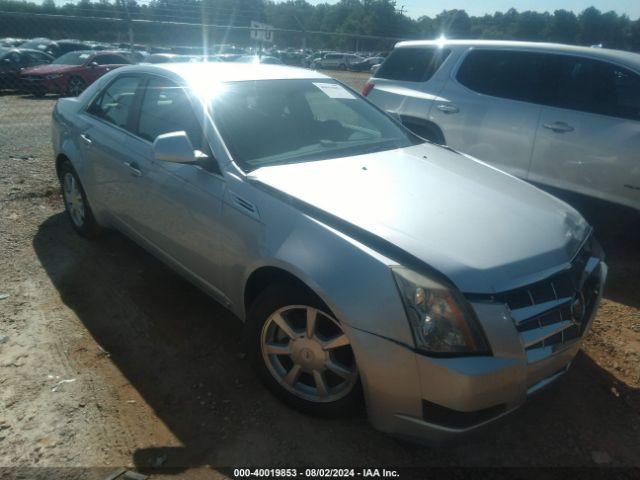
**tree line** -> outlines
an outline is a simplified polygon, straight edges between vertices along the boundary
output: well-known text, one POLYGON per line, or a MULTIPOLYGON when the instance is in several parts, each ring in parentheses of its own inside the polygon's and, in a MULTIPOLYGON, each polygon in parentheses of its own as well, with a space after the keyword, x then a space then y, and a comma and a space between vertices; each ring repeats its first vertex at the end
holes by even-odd
POLYGON ((463 9, 444 10, 434 17, 424 16, 416 19, 403 14, 394 0, 341 0, 334 4, 313 5, 304 0, 290 0, 278 3, 268 0, 152 0, 148 3, 134 0, 84 0, 57 6, 53 0, 45 0, 41 4, 15 0, 0 0, 0 12, 59 15, 70 18, 15 16, 0 13, 0 36, 24 36, 74 37, 105 41, 123 41, 126 31, 124 25, 128 19, 145 21, 133 23, 137 43, 202 43, 203 29, 186 26, 191 23, 213 25, 204 30, 210 41, 248 45, 250 41, 246 27, 254 20, 269 24, 280 30, 275 32, 275 43, 281 47, 299 47, 356 50, 383 50, 391 48, 394 42, 401 39, 461 38, 502 39, 557 42, 580 45, 600 44, 604 47, 640 51, 640 20, 590 7, 579 13, 561 9, 550 12, 519 11, 515 9, 481 16, 471 16, 463 9), (115 25, 86 18, 122 19, 115 25), (219 26, 237 27, 226 29, 219 26))

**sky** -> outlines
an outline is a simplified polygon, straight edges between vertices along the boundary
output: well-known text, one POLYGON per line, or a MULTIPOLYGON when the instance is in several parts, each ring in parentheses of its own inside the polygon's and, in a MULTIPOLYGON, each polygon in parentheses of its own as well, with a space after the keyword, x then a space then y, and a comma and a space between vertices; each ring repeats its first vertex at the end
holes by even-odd
MULTIPOLYGON (((445 9, 465 9, 469 15, 475 16, 494 13, 496 11, 504 12, 513 7, 520 11, 530 10, 543 12, 547 11, 552 12, 557 9, 573 10, 576 14, 591 6, 593 6, 604 12, 612 10, 619 14, 626 14, 633 19, 640 17, 640 0, 448 0, 442 1, 420 0, 396 0, 398 8, 404 6, 406 14, 415 18, 425 15, 433 17, 445 9)), ((313 4, 324 3, 336 3, 338 0, 306 0, 313 4)))
MULTIPOLYGON (((626 14, 633 19, 640 18, 640 0, 446 0, 442 1, 422 0, 396 0, 398 8, 404 6, 406 15, 415 18, 425 15, 433 17, 445 9, 463 9, 473 16, 483 15, 487 13, 492 14, 496 11, 506 12, 510 8, 515 8, 519 11, 533 10, 542 12, 547 11, 552 12, 557 9, 571 10, 578 13, 589 7, 594 6, 603 12, 613 10, 619 14, 626 14)), ((306 0, 313 4, 325 3, 336 4, 338 0, 306 0)), ((62 5, 72 0, 54 0, 56 4, 62 5)))

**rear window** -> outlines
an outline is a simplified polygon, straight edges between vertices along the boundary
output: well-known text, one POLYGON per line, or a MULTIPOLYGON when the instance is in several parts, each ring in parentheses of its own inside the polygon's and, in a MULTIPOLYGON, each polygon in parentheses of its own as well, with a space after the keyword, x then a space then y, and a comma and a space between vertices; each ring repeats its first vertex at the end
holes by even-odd
POLYGON ((429 80, 442 64, 449 54, 449 50, 435 47, 431 48, 405 47, 394 49, 375 75, 376 77, 385 79, 416 82, 423 82, 429 80))

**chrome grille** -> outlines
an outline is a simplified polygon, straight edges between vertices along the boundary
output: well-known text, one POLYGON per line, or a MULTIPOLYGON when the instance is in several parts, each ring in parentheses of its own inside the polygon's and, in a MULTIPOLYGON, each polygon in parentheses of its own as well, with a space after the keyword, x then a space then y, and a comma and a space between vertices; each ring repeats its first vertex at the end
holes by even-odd
POLYGON ((571 263, 570 267, 542 281, 494 296, 495 300, 507 305, 525 348, 529 351, 544 347, 557 346, 568 343, 582 336, 595 307, 600 290, 600 270, 601 260, 600 249, 595 240, 590 240, 583 247, 571 263))

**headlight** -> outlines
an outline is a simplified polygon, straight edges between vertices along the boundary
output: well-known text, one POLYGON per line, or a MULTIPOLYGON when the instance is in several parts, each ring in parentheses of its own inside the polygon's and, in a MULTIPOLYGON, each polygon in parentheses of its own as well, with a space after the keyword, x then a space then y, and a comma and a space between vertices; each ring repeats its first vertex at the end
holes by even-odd
POLYGON ((52 75, 47 75, 45 78, 49 80, 51 80, 59 78, 63 76, 62 74, 50 74, 52 75))
POLYGON ((405 268, 393 268, 393 273, 401 295, 417 349, 433 354, 452 354, 457 355, 489 353, 490 350, 473 311, 467 301, 458 291, 448 288, 433 280, 405 268))

